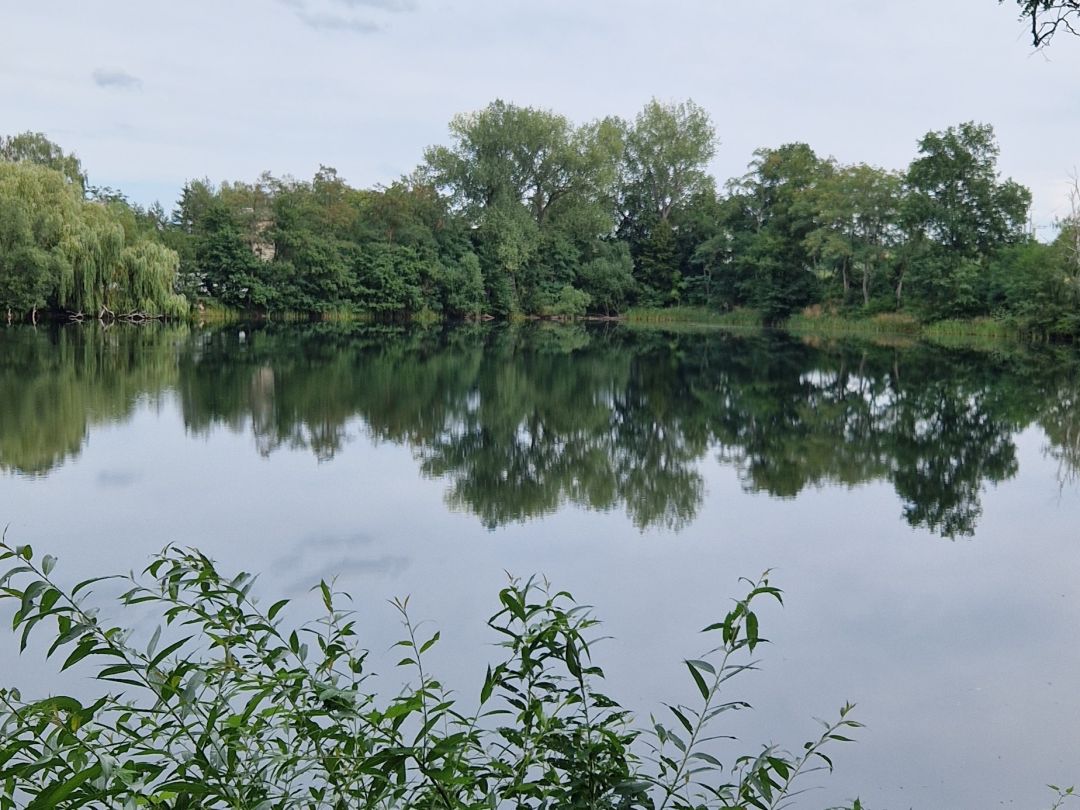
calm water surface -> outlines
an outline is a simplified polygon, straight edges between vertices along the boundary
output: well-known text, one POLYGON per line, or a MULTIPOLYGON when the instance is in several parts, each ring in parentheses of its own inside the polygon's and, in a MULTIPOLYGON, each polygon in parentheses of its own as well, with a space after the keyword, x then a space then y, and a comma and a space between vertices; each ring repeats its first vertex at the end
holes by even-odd
MULTIPOLYGON (((0 523, 9 523, 8 539, 59 555, 70 579, 138 567, 167 542, 200 546, 228 568, 262 571, 262 593, 300 596, 323 576, 356 596, 369 646, 378 658, 398 635, 389 597, 411 594, 414 612, 437 619, 445 641, 432 652, 445 680, 471 697, 496 652, 484 624, 507 572, 541 573, 595 606, 612 638, 599 649, 614 695, 642 714, 693 696, 681 659, 702 651, 697 629, 722 616, 744 577, 772 568, 787 607, 765 611, 763 669, 737 684, 734 695, 756 704, 729 725, 747 751, 766 741, 797 747, 847 699, 868 726, 857 744, 834 750, 838 770, 801 804, 820 808, 860 794, 871 808, 1047 807, 1046 782, 1080 782, 1080 356, 1070 351, 828 343, 775 335, 537 326, 433 330, 321 326, 0 330, 0 523)), ((57 690, 36 659, 16 660, 11 639, 0 643, 0 680, 57 690)))

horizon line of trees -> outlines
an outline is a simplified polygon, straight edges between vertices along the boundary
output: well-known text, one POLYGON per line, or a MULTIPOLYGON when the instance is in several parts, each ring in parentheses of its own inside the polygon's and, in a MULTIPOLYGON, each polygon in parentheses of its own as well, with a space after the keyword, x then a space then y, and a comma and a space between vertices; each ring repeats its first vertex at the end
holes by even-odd
POLYGON ((252 182, 188 181, 174 210, 132 205, 115 189, 92 187, 78 159, 37 133, 0 138, 0 305, 11 317, 34 317, 41 308, 67 313, 178 316, 207 300, 250 312, 365 312, 389 318, 427 314, 449 318, 617 314, 630 307, 703 306, 715 309, 753 308, 770 324, 813 304, 862 316, 902 309, 926 320, 999 315, 1044 335, 1080 333, 1080 188, 1053 244, 1038 243, 1026 230, 1031 192, 998 171, 999 149, 992 126, 970 122, 925 134, 907 170, 895 171, 821 157, 805 142, 756 150, 745 174, 719 187, 706 168, 718 145, 709 113, 693 102, 667 103, 652 99, 632 121, 609 117, 579 125, 552 111, 498 101, 450 121, 450 144, 430 147, 415 172, 385 187, 354 189, 332 168, 323 166, 309 182, 265 173, 252 182))

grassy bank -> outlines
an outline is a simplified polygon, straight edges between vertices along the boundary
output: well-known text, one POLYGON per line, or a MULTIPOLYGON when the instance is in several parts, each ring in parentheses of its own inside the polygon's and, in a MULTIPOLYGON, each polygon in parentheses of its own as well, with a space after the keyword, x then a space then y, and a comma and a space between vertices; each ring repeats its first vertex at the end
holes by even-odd
POLYGON ((905 313, 883 313, 869 317, 850 317, 834 313, 806 311, 790 317, 783 325, 784 329, 797 334, 860 335, 897 335, 911 337, 919 336, 923 328, 919 321, 912 316, 905 313))
POLYGON ((668 308, 632 308, 624 314, 623 318, 627 323, 706 325, 737 327, 762 327, 763 321, 760 312, 746 308, 740 308, 725 312, 719 312, 703 307, 670 307, 668 308))
MULTIPOLYGON (((1028 340, 1039 340, 1041 336, 1025 330, 1011 320, 990 318, 952 319, 928 323, 921 321, 910 313, 898 312, 881 313, 870 316, 848 315, 824 311, 815 307, 793 315, 779 326, 784 330, 798 335, 839 337, 848 336, 859 337, 923 339, 944 343, 956 343, 1028 340)), ((738 327, 762 327, 764 322, 759 311, 751 309, 738 309, 721 313, 701 307, 673 307, 669 308, 635 308, 625 313, 624 320, 631 324, 738 327)))
POLYGON ((869 317, 853 317, 830 313, 804 311, 788 319, 783 326, 787 331, 802 335, 854 336, 887 338, 900 337, 925 340, 943 344, 960 345, 1039 340, 1045 337, 1023 330, 1015 321, 985 317, 924 322, 909 313, 883 313, 869 317))

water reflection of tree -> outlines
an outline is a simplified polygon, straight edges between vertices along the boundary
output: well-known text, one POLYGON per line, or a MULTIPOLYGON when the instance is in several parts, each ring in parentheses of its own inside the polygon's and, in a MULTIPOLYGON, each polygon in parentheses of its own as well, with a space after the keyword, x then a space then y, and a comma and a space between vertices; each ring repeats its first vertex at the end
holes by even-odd
POLYGON ((841 345, 824 352, 785 341, 744 353, 716 380, 714 397, 726 403, 714 422, 722 458, 739 466, 747 489, 791 497, 811 485, 838 484, 850 487, 874 480, 889 480, 904 503, 906 521, 950 537, 971 534, 981 510, 979 493, 985 484, 1005 480, 1017 472, 1013 434, 1023 425, 1011 411, 1009 378, 1000 376, 1001 364, 982 356, 921 347, 905 350, 841 345))
POLYGON ((600 510, 624 509, 636 525, 679 528, 695 518, 705 493, 699 465, 713 453, 737 468, 746 490, 791 498, 809 487, 886 481, 897 491, 906 521, 949 537, 972 534, 980 517, 982 488, 1017 474, 1014 434, 1035 421, 1046 429, 1052 454, 1071 475, 1080 461, 1080 365, 1068 352, 1022 351, 996 353, 918 346, 905 348, 850 344, 815 347, 782 335, 679 334, 533 325, 422 330, 401 327, 321 324, 303 327, 228 328, 189 336, 185 330, 49 331, 9 330, 1 343, 0 466, 25 472, 44 473, 79 451, 90 423, 127 417, 139 397, 177 389, 187 430, 201 435, 219 426, 252 434, 260 454, 283 448, 305 449, 331 460, 355 433, 411 447, 424 474, 448 480, 448 502, 493 527, 552 512, 568 502, 600 510))
POLYGON ((680 527, 693 518, 704 492, 701 477, 694 467, 706 446, 692 446, 685 434, 650 411, 656 405, 642 389, 642 366, 639 356, 601 339, 569 344, 557 338, 559 330, 502 330, 483 348, 465 403, 441 431, 421 442, 418 451, 425 474, 451 479, 450 504, 476 512, 488 527, 555 511, 566 500, 602 510, 624 506, 638 527, 657 525, 680 527))
POLYGON ((12 328, 0 330, 0 469, 28 475, 44 475, 81 451, 91 425, 127 419, 141 398, 157 399, 176 384, 177 376, 175 344, 188 338, 187 328, 148 326, 139 328, 117 325, 109 329, 77 328, 70 329, 12 328))
MULTIPOLYGON (((903 348, 850 344, 817 347, 780 335, 736 336, 720 333, 683 335, 538 327, 502 328, 419 333, 391 328, 301 336, 295 330, 252 334, 225 364, 247 363, 236 398, 250 397, 252 375, 270 363, 274 371, 274 406, 238 410, 259 418, 259 433, 289 446, 303 446, 320 427, 336 450, 346 421, 358 415, 374 437, 413 446, 424 474, 449 480, 448 502, 494 526, 550 513, 567 501, 602 510, 625 508, 637 526, 683 526, 695 517, 705 490, 697 464, 714 448, 722 460, 738 467, 746 490, 790 498, 809 487, 889 481, 903 502, 903 515, 910 524, 951 537, 972 534, 981 513, 981 489, 1014 476, 1018 469, 1013 434, 1044 414, 1046 385, 1065 391, 1076 382, 1076 364, 1021 351, 1011 355, 921 346, 903 348)), ((203 375, 215 366, 203 356, 194 372, 203 375)))
POLYGON ((1060 389, 1047 392, 1045 403, 1039 421, 1045 432, 1048 440, 1045 452, 1058 463, 1058 480, 1062 487, 1075 484, 1080 480, 1080 387, 1067 386, 1060 389))

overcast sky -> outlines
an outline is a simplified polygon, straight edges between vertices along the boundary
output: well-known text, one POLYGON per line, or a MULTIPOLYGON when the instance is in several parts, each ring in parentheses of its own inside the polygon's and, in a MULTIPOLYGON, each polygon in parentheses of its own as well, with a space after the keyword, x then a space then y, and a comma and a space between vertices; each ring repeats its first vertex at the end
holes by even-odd
POLYGON ((1059 37, 1046 52, 1034 53, 1011 0, 1003 7, 993 0, 632 0, 191 0, 180 4, 138 0, 0 0, 0 133, 40 130, 82 158, 92 183, 120 188, 136 201, 172 204, 186 178, 251 179, 264 170, 306 178, 323 162, 360 187, 391 181, 416 166, 426 145, 446 141, 446 125, 453 113, 479 108, 495 98, 554 109, 580 121, 612 114, 630 117, 650 98, 693 99, 712 113, 721 142, 712 170, 721 182, 743 172, 754 148, 799 140, 839 160, 903 168, 924 132, 971 119, 994 124, 1000 140, 1002 171, 1033 189, 1035 222, 1046 225, 1065 209, 1065 180, 1080 160, 1080 38, 1059 37))

